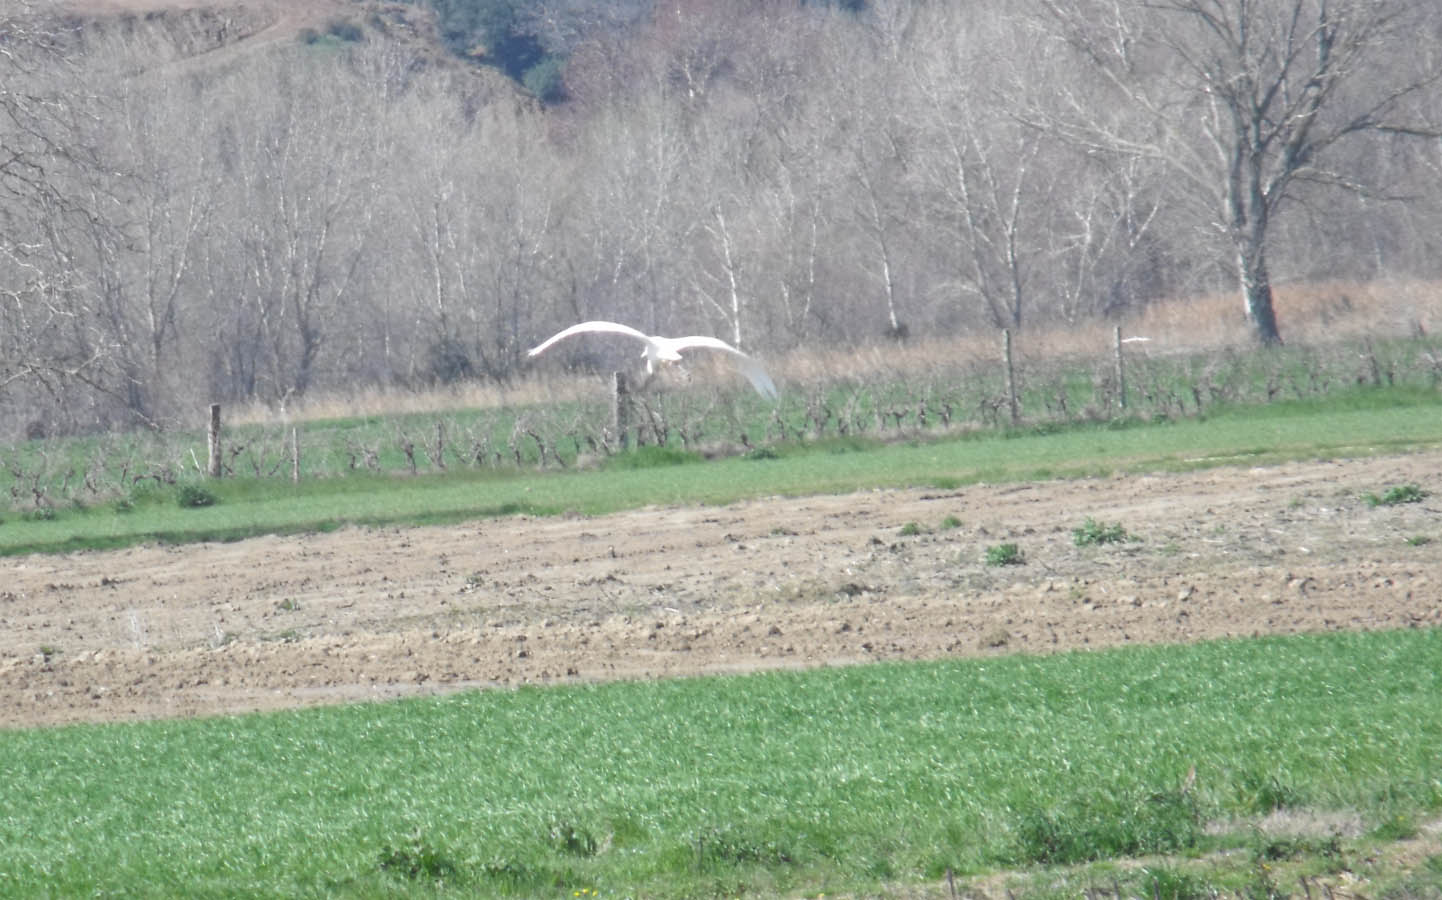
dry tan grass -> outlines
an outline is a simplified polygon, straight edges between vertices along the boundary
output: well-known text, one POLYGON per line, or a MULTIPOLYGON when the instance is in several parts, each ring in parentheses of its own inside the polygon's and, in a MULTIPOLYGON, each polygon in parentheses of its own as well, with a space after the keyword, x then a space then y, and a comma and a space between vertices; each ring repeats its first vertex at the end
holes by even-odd
MULTIPOLYGON (((316 392, 281 410, 258 404, 236 409, 227 416, 235 424, 268 424, 358 416, 439 412, 580 401, 605 402, 609 379, 599 375, 569 375, 543 369, 524 372, 508 383, 476 382, 420 390, 372 387, 353 392, 316 392)), ((1149 354, 1192 353, 1251 346, 1251 336, 1238 295, 1230 292, 1159 303, 1120 323, 1098 322, 1019 333, 1013 340, 1015 359, 1029 363, 1064 358, 1110 359, 1116 324, 1120 324, 1123 337, 1147 338, 1135 347, 1149 354)), ((1442 307, 1442 283, 1413 281, 1381 281, 1368 283, 1332 282, 1277 286, 1276 308, 1284 339, 1293 344, 1317 344, 1364 337, 1386 338, 1431 333, 1442 307)), ((768 368, 783 381, 800 384, 850 377, 932 372, 976 365, 991 366, 1001 358, 1002 335, 992 333, 912 340, 901 349, 887 343, 836 349, 801 347, 767 361, 768 368)), ((727 371, 702 368, 695 372, 695 380, 723 383, 732 377, 727 371)))
MULTIPOLYGON (((1281 285, 1275 288, 1275 307, 1284 340, 1294 343, 1311 344, 1365 336, 1390 337, 1430 332, 1442 297, 1442 286, 1434 282, 1406 281, 1334 282, 1281 285)), ((1151 305, 1141 315, 1124 323, 1124 333, 1150 337, 1153 344, 1189 351, 1247 345, 1251 340, 1240 297, 1232 292, 1151 305)))
MULTIPOLYGON (((1320 344, 1349 338, 1408 336, 1432 332, 1442 305, 1442 283, 1413 281, 1381 281, 1369 283, 1337 282, 1283 285, 1276 287, 1276 309, 1284 340, 1297 344, 1320 344)), ((1032 361, 1091 356, 1105 358, 1113 346, 1115 325, 1120 324, 1123 338, 1146 338, 1142 345, 1148 353, 1190 353, 1251 346, 1252 338, 1239 295, 1231 292, 1158 303, 1119 323, 1097 322, 1019 333, 1013 341, 1015 357, 1032 361)), ((1001 357, 1001 335, 987 334, 911 341, 900 355, 889 345, 830 351, 801 348, 771 363, 776 372, 792 379, 830 378, 840 374, 863 375, 886 371, 925 371, 941 366, 995 361, 1001 357)))
POLYGON ((271 424, 366 416, 431 413, 605 399, 607 390, 604 380, 597 377, 527 373, 506 383, 474 381, 417 390, 398 387, 371 386, 355 391, 316 391, 281 408, 255 402, 226 413, 231 424, 271 424))

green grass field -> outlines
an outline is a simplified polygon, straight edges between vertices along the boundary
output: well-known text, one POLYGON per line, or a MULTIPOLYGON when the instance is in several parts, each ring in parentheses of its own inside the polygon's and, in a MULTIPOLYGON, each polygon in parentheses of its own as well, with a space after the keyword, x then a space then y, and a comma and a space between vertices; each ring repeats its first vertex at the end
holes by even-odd
POLYGON ((0 524, 0 555, 128 545, 148 541, 228 540, 260 534, 327 530, 347 524, 435 523, 522 513, 544 515, 572 512, 590 515, 655 504, 722 503, 760 496, 845 492, 882 487, 925 486, 953 487, 971 483, 1087 476, 1136 471, 1175 471, 1243 462, 1257 465, 1289 459, 1361 456, 1442 446, 1442 394, 1404 389, 1351 391, 1322 399, 1219 410, 1205 418, 1149 423, 1052 425, 1012 432, 990 431, 893 443, 847 438, 777 444, 743 456, 707 461, 678 450, 649 447, 613 458, 601 468, 537 471, 458 470, 413 476, 362 475, 289 481, 271 478, 235 478, 211 482, 185 481, 174 487, 144 484, 119 501, 48 509, 44 515, 10 512, 0 524), (177 491, 197 488, 212 493, 215 503, 198 507, 180 506, 177 491))
POLYGON ((0 894, 7 896, 363 896, 688 897, 857 895, 1001 870, 1052 871, 1043 881, 1120 879, 1145 896, 1165 881, 1168 896, 1205 896, 1206 889, 1257 896, 1260 859, 1315 875, 1354 865, 1375 843, 1413 834, 1442 807, 1442 632, 1424 630, 1221 642, 1187 646, 921 664, 886 664, 808 672, 486 692, 259 716, 2 732, 0 745, 0 894), (1360 824, 1360 836, 1270 839, 1254 829, 1261 817, 1280 812, 1302 817, 1348 816, 1360 824), (1151 858, 1145 869, 1107 867, 1122 856, 1151 858))

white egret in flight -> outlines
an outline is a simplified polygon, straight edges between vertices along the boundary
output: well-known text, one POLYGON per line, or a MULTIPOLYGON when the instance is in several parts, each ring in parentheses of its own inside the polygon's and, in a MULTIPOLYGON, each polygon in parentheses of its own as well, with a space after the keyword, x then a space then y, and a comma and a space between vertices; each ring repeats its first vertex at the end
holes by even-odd
POLYGON ((758 361, 719 339, 707 336, 691 336, 675 338, 648 335, 631 327, 607 321, 589 321, 571 326, 559 332, 528 352, 531 357, 537 356, 558 342, 573 335, 585 333, 617 334, 637 338, 644 343, 643 353, 648 374, 654 374, 656 363, 672 363, 681 361, 681 351, 696 348, 719 350, 729 355, 739 370, 762 396, 769 400, 776 400, 777 390, 771 378, 758 361))

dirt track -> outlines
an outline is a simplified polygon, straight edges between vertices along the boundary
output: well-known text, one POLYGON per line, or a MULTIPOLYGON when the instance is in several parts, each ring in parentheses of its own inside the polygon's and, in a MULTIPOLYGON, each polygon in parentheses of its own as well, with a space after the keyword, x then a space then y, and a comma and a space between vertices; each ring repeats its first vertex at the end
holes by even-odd
POLYGON ((1418 455, 1081 481, 753 501, 725 507, 649 509, 599 518, 487 520, 453 527, 348 531, 224 544, 26 557, 0 562, 0 726, 226 713, 530 682, 630 678, 1195 640, 1227 635, 1442 625, 1442 499, 1371 509, 1360 495, 1411 482, 1435 492, 1442 451, 1418 455), (1076 548, 1071 531, 1087 517, 1122 524, 1138 541, 1076 548), (1018 566, 986 566, 985 548, 1004 542, 1018 543, 1028 562, 1018 566), (910 521, 924 533, 901 535, 910 521), (962 526, 940 528, 949 515, 962 526))

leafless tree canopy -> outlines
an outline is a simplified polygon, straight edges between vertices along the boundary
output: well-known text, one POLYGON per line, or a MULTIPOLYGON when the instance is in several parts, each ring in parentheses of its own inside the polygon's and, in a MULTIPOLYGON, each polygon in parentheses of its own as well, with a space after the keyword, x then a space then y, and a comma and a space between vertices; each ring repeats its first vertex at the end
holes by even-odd
POLYGON ((213 401, 256 400, 280 406, 313 390, 511 378, 524 364, 524 349, 563 325, 596 317, 627 322, 652 333, 715 333, 752 353, 1068 324, 1120 316, 1199 292, 1235 291, 1263 344, 1281 339, 1270 296, 1273 281, 1436 277, 1442 228, 1442 93, 1438 87, 1442 8, 1425 0, 986 0, 966 3, 878 0, 864 5, 696 0, 615 7, 574 1, 537 7, 536 34, 566 55, 565 102, 543 105, 508 83, 426 54, 371 22, 361 43, 282 41, 245 52, 207 54, 160 17, 103 22, 56 18, 27 3, 0 16, 0 438, 102 427, 167 427, 213 401))
POLYGON ((1271 227, 1286 205, 1313 188, 1338 188, 1364 194, 1373 187, 1351 144, 1397 137, 1436 138, 1430 115, 1413 103, 1436 90, 1439 71, 1427 50, 1415 57, 1402 50, 1436 29, 1437 10, 1411 0, 1153 0, 1136 4, 1122 0, 1040 0, 1052 31, 1127 117, 1103 117, 1082 98, 1059 117, 1038 117, 1086 147, 1160 161, 1182 182, 1182 195, 1232 251, 1246 313, 1262 343, 1278 343, 1280 335, 1273 308, 1269 256, 1271 227))

